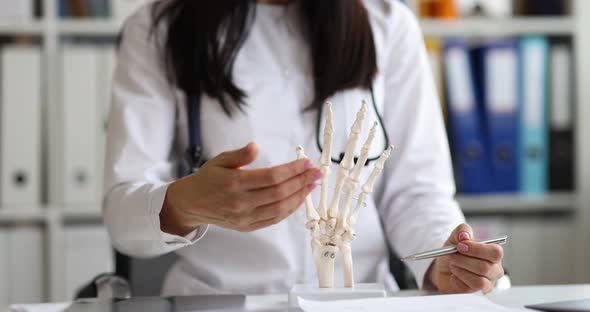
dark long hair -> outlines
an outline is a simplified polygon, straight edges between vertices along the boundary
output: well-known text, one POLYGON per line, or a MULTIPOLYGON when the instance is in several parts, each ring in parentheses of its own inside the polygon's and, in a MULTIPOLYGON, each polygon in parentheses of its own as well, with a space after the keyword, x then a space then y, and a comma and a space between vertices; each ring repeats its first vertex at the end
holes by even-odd
MULTIPOLYGON (((233 80, 232 71, 237 54, 247 37, 256 12, 256 2, 252 0, 166 0, 157 2, 152 9, 154 21, 152 31, 157 35, 156 27, 163 22, 168 26, 163 49, 168 79, 187 94, 198 95, 204 93, 219 100, 225 112, 231 116, 230 103, 234 103, 237 108, 242 109, 247 95, 233 80)), ((318 107, 329 97, 339 91, 356 87, 369 88, 377 71, 375 46, 367 12, 361 0, 297 0, 301 2, 299 14, 311 52, 315 95, 310 107, 318 107)))

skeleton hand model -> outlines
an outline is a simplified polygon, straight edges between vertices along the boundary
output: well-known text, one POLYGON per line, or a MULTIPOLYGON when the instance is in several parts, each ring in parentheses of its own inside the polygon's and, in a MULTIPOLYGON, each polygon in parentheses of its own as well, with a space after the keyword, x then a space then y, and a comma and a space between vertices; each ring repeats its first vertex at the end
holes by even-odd
MULTIPOLYGON (((368 158, 368 154, 375 136, 377 123, 374 123, 362 147, 360 155, 355 165, 354 155, 367 110, 367 103, 363 101, 362 106, 357 115, 347 142, 345 153, 337 173, 333 196, 328 206, 328 185, 330 174, 333 125, 331 103, 327 103, 324 132, 324 149, 319 160, 321 169, 324 175, 322 179, 319 204, 316 209, 310 195, 305 199, 307 221, 306 226, 311 235, 311 246, 318 277, 320 288, 334 288, 334 268, 335 258, 339 255, 343 270, 345 287, 354 287, 351 242, 356 236, 353 227, 357 220, 359 212, 367 197, 373 190, 373 185, 377 177, 383 169, 385 161, 389 158, 393 146, 388 147, 381 155, 377 161, 367 180, 363 185, 354 208, 350 214, 353 195, 357 190, 362 172, 368 158), (341 195, 344 199, 341 205, 341 195)), ((302 147, 298 146, 296 150, 298 159, 307 158, 302 147)))

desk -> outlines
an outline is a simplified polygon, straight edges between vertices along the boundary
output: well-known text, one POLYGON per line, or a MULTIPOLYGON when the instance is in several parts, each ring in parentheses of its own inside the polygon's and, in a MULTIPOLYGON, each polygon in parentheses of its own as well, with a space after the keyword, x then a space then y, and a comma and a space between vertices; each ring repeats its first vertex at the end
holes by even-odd
MULTIPOLYGON (((517 308, 522 308, 523 311, 533 311, 523 308, 526 305, 568 300, 590 299, 590 284, 584 285, 555 285, 533 286, 514 286, 510 289, 494 291, 486 296, 494 302, 501 305, 517 308)), ((267 312, 274 311, 287 311, 287 295, 271 295, 269 296, 251 296, 247 297, 247 311, 263 311, 267 312)), ((422 291, 401 291, 390 295, 402 297, 407 296, 430 295, 435 293, 422 291)))
MULTIPOLYGON (((586 299, 590 298, 590 284, 585 285, 564 285, 530 286, 516 286, 506 290, 496 291, 492 292, 487 296, 494 302, 503 305, 512 307, 521 308, 525 305, 566 300, 586 299)), ((253 312, 261 312, 288 311, 287 294, 283 295, 253 296, 248 296, 246 300, 246 311, 253 312)), ((54 304, 56 305, 29 305, 30 308, 22 311, 40 311, 47 312, 60 311, 65 305, 54 304)), ((431 295, 432 293, 421 291, 401 291, 390 295, 395 296, 404 296, 431 295)), ((523 311, 531 311, 524 308, 523 311)))

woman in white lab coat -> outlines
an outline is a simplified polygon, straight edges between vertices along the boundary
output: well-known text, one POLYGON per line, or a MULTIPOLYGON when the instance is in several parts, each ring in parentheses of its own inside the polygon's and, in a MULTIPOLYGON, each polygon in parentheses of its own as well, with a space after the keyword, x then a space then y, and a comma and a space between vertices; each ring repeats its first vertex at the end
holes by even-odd
POLYGON ((333 103, 335 127, 333 157, 344 151, 345 139, 362 99, 373 99, 368 121, 382 119, 382 127, 370 156, 380 155, 387 137, 396 147, 355 227, 359 237, 352 243, 356 282, 382 282, 392 290, 398 289, 387 267, 387 244, 403 256, 449 244, 458 244, 459 254, 408 264, 420 286, 447 292, 491 291, 494 282, 503 275, 501 246, 477 244, 453 196, 455 190, 444 125, 419 27, 412 13, 397 0, 310 0, 280 1, 212 0, 204 1, 166 0, 144 7, 127 21, 123 33, 113 85, 113 96, 109 122, 105 181, 104 220, 116 249, 135 257, 149 257, 175 251, 181 257, 168 273, 163 292, 168 295, 230 293, 259 294, 285 292, 295 283, 317 283, 303 209, 297 209, 322 173, 307 161, 295 161, 295 146, 301 144, 312 161, 318 159, 321 152, 316 143, 321 104, 329 98, 333 103), (188 94, 200 94, 200 125, 206 162, 196 173, 180 178, 177 168, 188 146, 186 99, 188 94))

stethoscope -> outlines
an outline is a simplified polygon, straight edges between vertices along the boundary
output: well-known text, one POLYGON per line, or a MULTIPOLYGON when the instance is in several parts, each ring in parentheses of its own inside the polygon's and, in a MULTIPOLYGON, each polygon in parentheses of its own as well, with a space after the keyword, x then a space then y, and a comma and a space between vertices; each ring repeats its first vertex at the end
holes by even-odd
MULTIPOLYGON (((203 150, 201 138, 200 122, 200 109, 201 101, 200 96, 187 96, 188 131, 189 145, 180 161, 178 171, 180 176, 184 176, 196 171, 206 160, 203 156, 203 150)), ((383 125, 382 118, 377 108, 374 93, 372 85, 370 90, 372 106, 376 114, 378 122, 382 130, 383 136, 385 141, 384 150, 389 146, 389 139, 386 130, 383 125)), ((324 109, 322 104, 318 116, 316 134, 316 141, 320 154, 323 150, 320 141, 320 133, 321 121, 324 109)), ((342 152, 339 159, 335 159, 331 157, 332 163, 340 164, 344 156, 344 152, 342 152)), ((378 159, 380 155, 367 159, 366 165, 378 159)), ((359 157, 354 157, 355 164, 359 157)))
MULTIPOLYGON (((385 143, 383 149, 383 151, 390 145, 388 135, 383 123, 382 118, 377 107, 373 88, 371 85, 370 91, 372 106, 374 110, 377 117, 377 120, 382 131, 385 143)), ((316 143, 321 155, 321 153, 324 151, 320 143, 321 122, 323 117, 324 105, 322 105, 319 112, 317 119, 316 128, 316 143)), ((344 152, 339 154, 339 159, 331 158, 332 163, 340 164, 344 157, 344 152)), ((367 159, 365 166, 367 166, 371 162, 376 160, 381 156, 379 155, 367 159)), ((355 164, 358 159, 355 155, 354 160, 355 164)))

